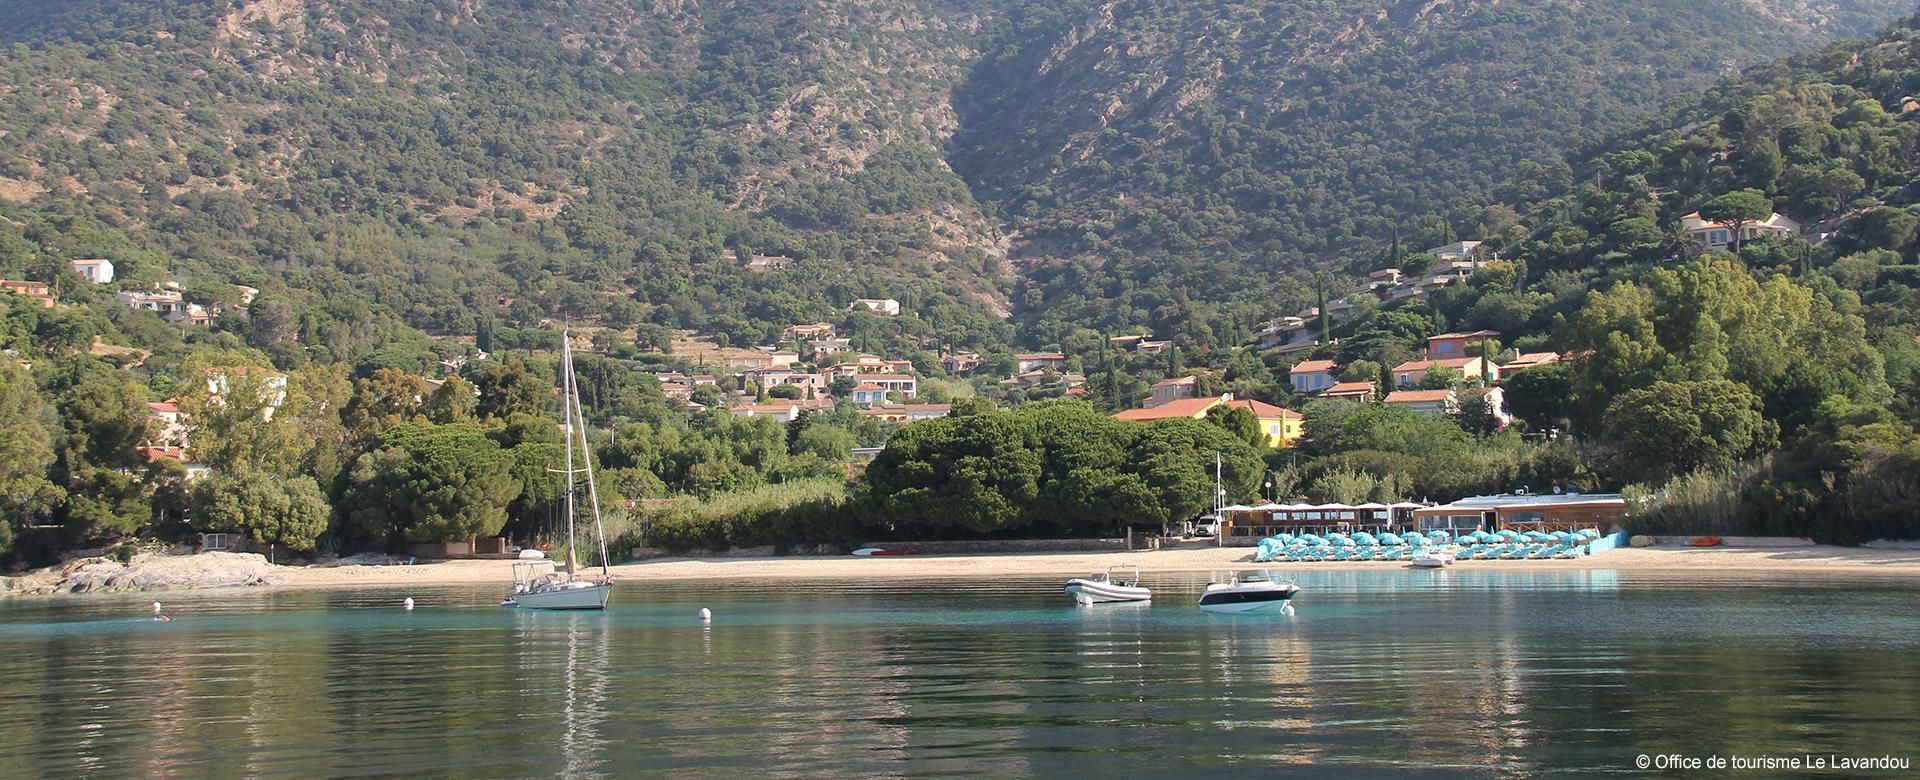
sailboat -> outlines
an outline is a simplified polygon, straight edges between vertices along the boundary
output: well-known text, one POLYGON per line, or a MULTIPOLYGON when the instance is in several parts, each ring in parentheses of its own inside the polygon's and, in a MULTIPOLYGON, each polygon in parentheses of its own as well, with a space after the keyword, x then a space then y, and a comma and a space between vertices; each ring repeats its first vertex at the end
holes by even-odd
POLYGON ((563 329, 563 357, 561 375, 562 427, 565 437, 565 469, 554 470, 565 475, 566 485, 564 516, 567 530, 567 557, 563 571, 557 569, 554 562, 546 560, 516 563, 511 593, 501 603, 502 607, 550 610, 604 609, 611 595, 612 585, 602 519, 594 477, 591 454, 585 434, 586 427, 572 362, 570 334, 563 329), (581 575, 576 556, 576 527, 575 476, 578 472, 585 474, 600 556, 600 572, 598 578, 581 575), (585 468, 574 469, 574 449, 577 442, 585 468))

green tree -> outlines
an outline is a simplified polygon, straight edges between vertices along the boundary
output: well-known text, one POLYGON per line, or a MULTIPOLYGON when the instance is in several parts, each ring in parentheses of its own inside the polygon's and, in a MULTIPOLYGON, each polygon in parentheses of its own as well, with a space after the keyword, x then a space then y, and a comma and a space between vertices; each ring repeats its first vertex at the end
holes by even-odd
POLYGON ((54 439, 49 421, 51 412, 26 374, 14 360, 0 360, 0 559, 9 555, 15 529, 47 516, 64 497, 64 491, 50 480, 49 471, 55 462, 54 439))
POLYGON ((472 539, 497 534, 507 520, 506 507, 521 493, 522 485, 513 476, 513 458, 477 426, 469 424, 434 425, 425 423, 405 423, 384 433, 373 450, 359 457, 349 473, 342 509, 356 537, 386 547, 401 541, 422 542, 472 539))
POLYGON ((331 509, 317 483, 309 477, 301 476, 284 479, 266 474, 234 472, 204 480, 194 487, 193 496, 199 519, 207 530, 242 533, 260 542, 276 544, 297 551, 311 551, 322 534, 327 530, 331 509))
POLYGON ((477 407, 477 394, 474 386, 459 376, 450 376, 428 397, 422 410, 429 421, 439 424, 448 424, 472 421, 477 407))
POLYGON ((369 376, 354 380, 354 392, 342 413, 343 422, 351 436, 360 441, 371 441, 387 430, 401 424, 422 419, 430 388, 422 377, 397 369, 380 367, 369 376))
POLYGON ((1268 437, 1256 415, 1248 408, 1224 405, 1217 405, 1207 411, 1204 419, 1230 433, 1255 448, 1263 448, 1268 446, 1268 437))
POLYGON ((503 419, 515 412, 542 414, 548 408, 552 397, 550 384, 533 375, 524 362, 516 360, 510 363, 489 365, 474 374, 472 380, 479 393, 476 412, 481 418, 503 419))
POLYGON ((1658 484, 1673 476, 1705 469, 1723 469, 1776 445, 1778 427, 1764 417, 1760 398, 1745 386, 1723 379, 1659 383, 1622 394, 1606 411, 1602 440, 1613 449, 1615 469, 1624 479, 1658 484))

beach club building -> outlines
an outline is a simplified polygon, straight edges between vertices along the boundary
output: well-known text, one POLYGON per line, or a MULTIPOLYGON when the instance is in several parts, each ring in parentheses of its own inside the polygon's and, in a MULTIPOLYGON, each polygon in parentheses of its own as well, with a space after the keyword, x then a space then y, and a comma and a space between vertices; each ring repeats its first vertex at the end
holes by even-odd
POLYGON ((1225 540, 1234 540, 1242 544, 1254 544, 1258 540, 1280 533, 1381 532, 1408 527, 1413 523, 1414 512, 1426 505, 1412 502, 1381 503, 1372 502, 1353 505, 1338 503, 1316 504, 1283 504, 1271 503, 1253 507, 1229 506, 1223 510, 1220 533, 1225 540))
POLYGON ((1440 530, 1457 533, 1480 529, 1491 530, 1542 531, 1596 529, 1605 535, 1620 531, 1626 506, 1621 494, 1525 494, 1469 497, 1447 504, 1417 509, 1412 512, 1418 531, 1440 530))

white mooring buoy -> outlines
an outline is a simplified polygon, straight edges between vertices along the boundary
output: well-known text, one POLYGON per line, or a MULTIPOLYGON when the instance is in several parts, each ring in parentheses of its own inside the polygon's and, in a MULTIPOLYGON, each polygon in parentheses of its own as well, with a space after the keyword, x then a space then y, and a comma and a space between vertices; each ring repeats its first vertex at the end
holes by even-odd
POLYGON ((405 610, 410 610, 414 609, 415 603, 413 597, 407 597, 403 599, 402 605, 405 610))
POLYGON ((712 618, 712 613, 710 609, 702 607, 699 612, 699 616, 703 622, 711 622, 712 618))

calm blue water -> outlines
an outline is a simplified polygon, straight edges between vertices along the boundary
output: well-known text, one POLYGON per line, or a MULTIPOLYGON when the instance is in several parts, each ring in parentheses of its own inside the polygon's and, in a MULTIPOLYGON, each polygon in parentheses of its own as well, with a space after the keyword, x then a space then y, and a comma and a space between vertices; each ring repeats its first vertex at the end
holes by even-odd
POLYGON ((498 589, 324 592, 217 591, 159 594, 176 621, 156 624, 144 615, 153 594, 0 600, 0 777, 212 777, 1019 776, 1322 775, 1537 776, 1559 771, 1635 773, 1636 755, 1920 755, 1920 588, 1903 581, 1732 580, 1705 585, 1603 572, 1302 572, 1303 595, 1291 616, 1211 616, 1192 606, 1204 576, 1149 576, 1159 598, 1152 606, 1072 607, 1055 578, 862 585, 761 582, 622 584, 607 614, 521 612, 497 609, 498 589), (693 616, 702 605, 717 613, 710 629, 693 616), (420 604, 411 614, 396 608, 406 594, 420 604))

